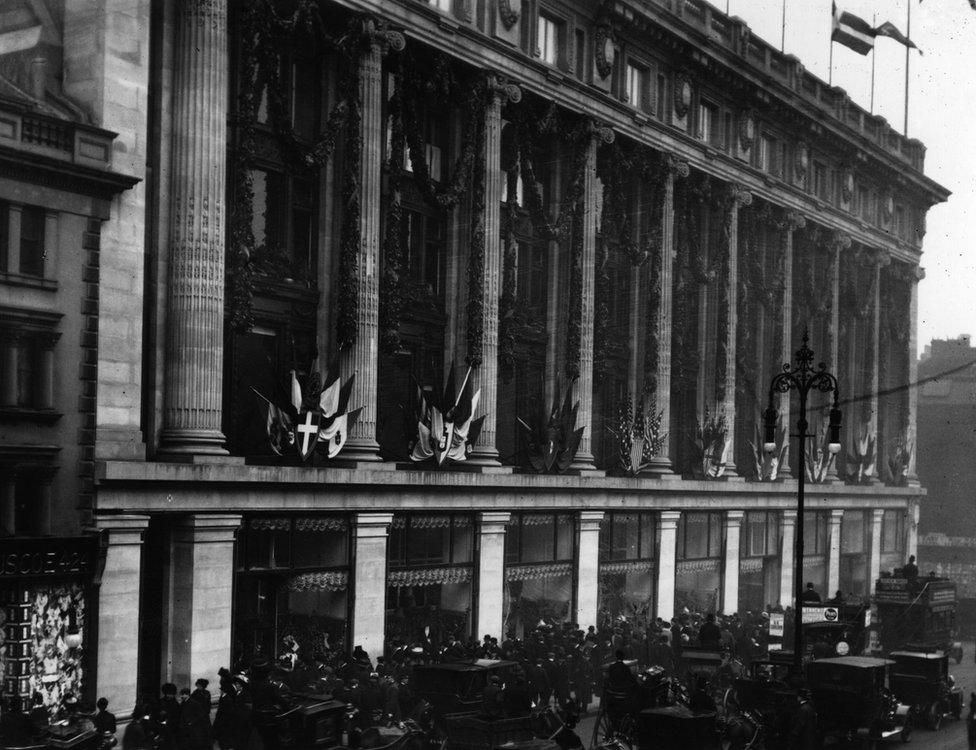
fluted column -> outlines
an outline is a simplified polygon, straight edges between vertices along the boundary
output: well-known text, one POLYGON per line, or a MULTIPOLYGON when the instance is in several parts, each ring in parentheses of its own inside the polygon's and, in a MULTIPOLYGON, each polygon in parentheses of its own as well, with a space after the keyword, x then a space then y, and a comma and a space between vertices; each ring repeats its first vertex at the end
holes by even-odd
MULTIPOLYGON (((688 163, 668 157, 667 161, 661 210, 661 237, 659 267, 660 278, 650 280, 658 289, 655 317, 657 328, 657 350, 654 354, 656 363, 655 382, 655 408, 661 415, 661 428, 671 434, 671 378, 672 316, 674 250, 674 200, 675 180, 689 177, 690 169, 688 163)), ((672 470, 670 451, 670 436, 662 442, 658 455, 651 460, 652 472, 660 474, 670 474, 672 470)))
POLYGON ((221 426, 222 405, 226 146, 228 54, 227 56, 227 0, 182 0, 177 6, 172 106, 173 111, 169 273, 167 295, 166 377, 161 451, 182 454, 226 454, 221 426))
POLYGON ((491 94, 485 115, 484 148, 484 238, 482 279, 480 362, 472 374, 473 388, 481 391, 479 413, 484 419, 480 436, 474 450, 467 460, 471 464, 493 466, 500 466, 496 444, 497 391, 498 381, 498 307, 499 303, 502 247, 501 220, 502 182, 496 178, 501 171, 501 139, 502 133, 501 108, 506 101, 518 103, 521 99, 520 87, 496 76, 490 76, 488 82, 491 94))
POLYGON ((722 398, 719 412, 724 415, 727 428, 726 447, 727 454, 725 476, 732 477, 737 476, 734 462, 735 450, 735 402, 737 369, 736 365, 737 357, 738 281, 738 218, 740 205, 749 206, 752 202, 752 194, 736 185, 729 185, 731 206, 730 207, 728 249, 728 268, 726 277, 723 281, 727 289, 725 310, 720 310, 718 314, 724 316, 727 322, 727 336, 724 362, 716 363, 720 372, 724 372, 722 398))
POLYGON ((360 216, 360 245, 357 260, 358 307, 356 314, 356 341, 340 351, 340 367, 346 377, 356 375, 349 404, 362 410, 349 433, 343 456, 346 460, 380 462, 379 447, 376 437, 378 350, 378 323, 379 255, 381 224, 381 184, 383 173, 382 159, 385 137, 382 94, 383 86, 382 58, 388 48, 402 50, 406 44, 402 34, 377 28, 371 20, 363 23, 363 44, 359 62, 359 94, 362 107, 359 133, 361 154, 358 181, 360 216))
POLYGON ((741 527, 745 511, 737 510, 726 511, 725 520, 725 543, 722 611, 725 615, 730 615, 738 611, 740 562, 740 547, 741 527))
POLYGON ((596 234, 598 221, 597 210, 596 170, 597 150, 600 144, 611 144, 614 139, 614 132, 609 128, 594 124, 587 147, 584 180, 583 232, 581 268, 582 280, 582 290, 580 332, 579 376, 575 385, 575 395, 579 401, 577 424, 585 427, 576 456, 571 468, 578 470, 594 470, 594 458, 591 448, 591 438, 593 427, 593 358, 596 234))
POLYGON ((870 324, 870 374, 867 386, 869 395, 869 434, 875 438, 873 444, 875 473, 869 480, 872 484, 880 482, 879 444, 880 382, 881 282, 882 268, 890 264, 890 256, 884 250, 876 250, 869 255, 873 287, 873 297, 871 301, 870 324))
MULTIPOLYGON (((787 214, 787 225, 784 234, 784 272, 781 304, 783 323, 780 351, 779 364, 793 361, 793 344, 792 340, 793 324, 792 318, 793 304, 793 265, 795 232, 805 228, 806 220, 804 216, 792 211, 787 214)), ((791 458, 789 452, 791 426, 790 409, 790 392, 779 394, 777 411, 778 429, 783 436, 784 453, 783 458, 778 467, 777 474, 778 479, 789 479, 791 475, 791 458)))
MULTIPOLYGON (((835 232, 829 244, 828 251, 830 255, 829 267, 831 274, 829 281, 831 288, 831 303, 828 333, 829 340, 828 353, 828 370, 839 374, 840 297, 840 275, 841 255, 842 251, 850 248, 852 243, 850 236, 835 232)), ((829 463, 826 477, 824 483, 829 484, 840 482, 838 470, 838 460, 836 456, 829 463)), ((850 389, 850 383, 846 383, 846 388, 850 389)), ((845 388, 845 384, 840 384, 840 388, 845 388)), ((843 389, 840 396, 844 397, 843 389)))
POLYGON ((478 579, 477 594, 477 626, 476 633, 479 638, 487 633, 498 638, 503 637, 505 584, 505 537, 507 525, 512 515, 508 512, 491 512, 480 513, 479 526, 478 579))
POLYGON ((909 285, 909 339, 907 356, 908 360, 908 383, 913 385, 908 388, 907 401, 907 444, 910 451, 909 463, 906 474, 909 486, 919 486, 916 461, 917 447, 918 388, 914 386, 918 381, 918 284, 925 276, 925 271, 920 267, 916 267, 914 276, 909 285))
POLYGON ((783 510, 781 516, 781 548, 780 553, 781 563, 780 567, 781 573, 779 604, 783 608, 794 605, 794 569, 795 563, 794 552, 797 514, 796 510, 783 510))
POLYGON ((579 524, 577 552, 577 568, 576 575, 577 583, 575 620, 581 629, 597 625, 599 579, 599 539, 600 525, 604 515, 603 511, 580 511, 579 516, 579 524))
POLYGON ((657 577, 657 599, 656 616, 668 622, 674 615, 677 538, 677 527, 680 516, 680 511, 664 511, 660 513, 659 526, 660 533, 658 548, 657 577))
POLYGON ((824 598, 832 597, 840 587, 840 566, 842 523, 844 509, 832 509, 830 515, 828 533, 828 563, 827 590, 824 598))

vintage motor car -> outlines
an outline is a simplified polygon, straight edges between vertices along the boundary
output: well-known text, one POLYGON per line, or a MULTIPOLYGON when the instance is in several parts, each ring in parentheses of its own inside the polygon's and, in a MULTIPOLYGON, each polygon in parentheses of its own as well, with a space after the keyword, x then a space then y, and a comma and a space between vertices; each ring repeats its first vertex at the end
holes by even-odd
POLYGON ((902 704, 888 688, 888 668, 896 663, 892 660, 859 656, 847 656, 810 661, 806 667, 806 684, 811 694, 825 738, 859 738, 876 741, 898 738, 907 741, 913 725, 909 706, 902 704))
POLYGON ((678 705, 642 710, 639 714, 637 724, 637 750, 683 750, 687 748, 696 748, 696 750, 720 750, 722 742, 715 712, 695 713, 685 706, 678 705))
POLYGON ((439 718, 445 715, 480 711, 482 707, 483 692, 491 676, 497 675, 504 684, 520 666, 514 661, 479 659, 414 666, 411 677, 412 685, 415 695, 431 704, 434 717, 439 718))
POLYGON ((891 689, 900 702, 911 706, 917 721, 923 721, 930 729, 937 730, 946 716, 960 719, 964 701, 962 688, 956 686, 948 670, 949 655, 941 650, 905 650, 892 652, 888 656, 896 663, 891 667, 890 681, 891 689))

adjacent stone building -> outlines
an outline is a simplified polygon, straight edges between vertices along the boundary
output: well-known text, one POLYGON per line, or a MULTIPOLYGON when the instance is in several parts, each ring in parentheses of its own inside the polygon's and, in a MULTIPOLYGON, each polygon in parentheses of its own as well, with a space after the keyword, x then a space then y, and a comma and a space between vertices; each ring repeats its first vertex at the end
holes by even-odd
POLYGON ((275 654, 288 634, 309 650, 340 643, 378 655, 390 641, 521 632, 542 620, 596 624, 607 617, 669 617, 684 608, 730 612, 792 602, 798 454, 789 444, 797 403, 780 395, 776 462, 757 452, 770 379, 805 341, 838 377, 845 428, 837 462, 826 453, 826 399, 812 407, 804 576, 822 592, 869 593, 871 581, 913 551, 921 489, 913 466, 917 399, 900 385, 916 379, 916 290, 926 211, 949 194, 923 174, 925 150, 752 34, 744 23, 699 0, 576 2, 561 0, 352 0, 258 3, 129 1, 63 3, 64 79, 98 126, 118 133, 112 168, 142 181, 117 196, 102 230, 94 500, 86 510, 104 546, 96 615, 87 623, 88 691, 107 696, 118 711, 168 679, 183 685, 256 653, 275 654), (456 441, 426 438, 414 415, 436 407, 459 423, 456 441), (353 420, 347 430, 326 388, 337 364, 353 420), (478 427, 462 424, 476 389, 478 427))

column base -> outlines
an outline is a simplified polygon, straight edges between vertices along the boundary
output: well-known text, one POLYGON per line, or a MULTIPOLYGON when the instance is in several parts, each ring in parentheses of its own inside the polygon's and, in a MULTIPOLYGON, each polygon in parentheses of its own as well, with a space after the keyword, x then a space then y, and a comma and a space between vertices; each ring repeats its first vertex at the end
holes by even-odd
POLYGON ((398 469, 398 464, 391 462, 372 460, 358 460, 347 457, 343 452, 343 458, 333 459, 329 460, 322 468, 337 468, 357 470, 380 471, 394 471, 398 469))
POLYGON ((342 454, 343 460, 358 463, 382 463, 383 459, 380 455, 380 446, 374 439, 357 439, 359 440, 348 439, 346 444, 343 449, 342 454))
POLYGON ((605 471, 596 469, 595 464, 595 458, 591 452, 577 451, 575 458, 567 471, 563 472, 564 474, 591 475, 590 472, 597 472, 596 476, 605 476, 605 471))
POLYGON ((573 465, 560 474, 566 476, 593 477, 606 477, 606 471, 598 469, 593 465, 588 466, 579 466, 573 465))
POLYGON ((226 438, 220 430, 198 430, 166 429, 161 433, 158 454, 173 455, 229 456, 229 452, 225 449, 226 438))
POLYGON ((489 446, 483 447, 475 447, 472 452, 467 458, 465 463, 470 466, 500 467, 502 465, 499 459, 499 455, 497 449, 489 446))

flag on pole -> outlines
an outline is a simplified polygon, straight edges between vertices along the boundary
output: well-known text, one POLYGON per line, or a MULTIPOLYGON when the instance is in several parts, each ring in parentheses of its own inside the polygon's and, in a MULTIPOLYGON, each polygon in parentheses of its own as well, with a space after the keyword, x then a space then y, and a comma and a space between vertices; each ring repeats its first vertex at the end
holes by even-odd
MULTIPOLYGON (((909 48, 913 48, 918 49, 917 45, 910 39, 899 31, 897 27, 892 22, 888 21, 878 26, 874 30, 876 36, 886 36, 904 45, 909 48)), ((976 0, 971 0, 972 3, 976 3, 976 0)), ((922 54, 921 49, 918 54, 922 54)))
POLYGON ((851 13, 844 11, 838 11, 836 4, 832 3, 833 25, 831 39, 844 45, 862 55, 866 55, 873 49, 876 33, 871 24, 863 19, 851 13))

